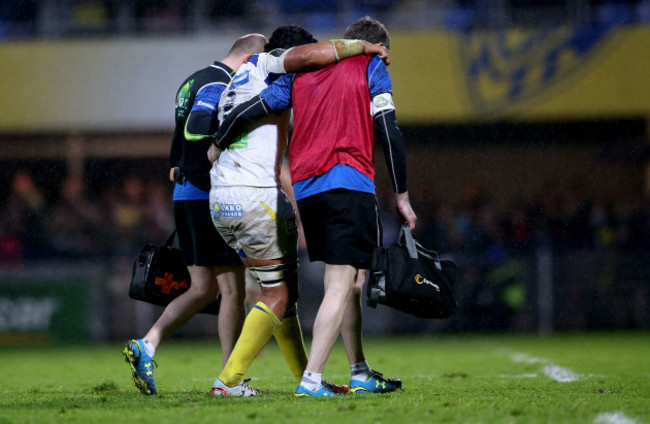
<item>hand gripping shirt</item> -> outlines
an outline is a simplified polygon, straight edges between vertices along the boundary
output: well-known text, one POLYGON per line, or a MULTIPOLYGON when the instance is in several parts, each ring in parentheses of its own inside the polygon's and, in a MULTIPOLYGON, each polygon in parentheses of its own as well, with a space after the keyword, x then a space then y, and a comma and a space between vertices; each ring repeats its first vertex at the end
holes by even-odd
MULTIPOLYGON (((280 186, 280 172, 284 153, 286 149, 289 123, 287 113, 279 116, 272 115, 262 119, 254 129, 223 151, 218 160, 213 164, 210 174, 212 187, 238 186, 275 187, 280 186)), ((277 49, 271 52, 253 55, 249 61, 242 65, 222 94, 219 104, 219 119, 221 123, 231 109, 257 95, 285 72, 283 63, 285 50, 277 49)))

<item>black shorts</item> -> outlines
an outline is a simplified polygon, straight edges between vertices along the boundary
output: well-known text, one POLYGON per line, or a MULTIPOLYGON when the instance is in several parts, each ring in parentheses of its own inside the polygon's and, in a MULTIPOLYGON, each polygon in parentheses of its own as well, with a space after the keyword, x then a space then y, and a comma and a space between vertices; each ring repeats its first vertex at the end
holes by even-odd
POLYGON ((209 266, 225 266, 242 265, 242 261, 236 252, 227 245, 215 228, 212 222, 209 209, 209 199, 203 200, 187 200, 173 201, 174 216, 180 247, 182 251, 186 265, 209 266))
POLYGON ((374 194, 342 189, 335 189, 307 197, 297 201, 298 207, 309 254, 310 261, 322 261, 327 264, 350 265, 360 269, 369 269, 370 263, 374 249, 382 244, 382 228, 378 205, 374 194))

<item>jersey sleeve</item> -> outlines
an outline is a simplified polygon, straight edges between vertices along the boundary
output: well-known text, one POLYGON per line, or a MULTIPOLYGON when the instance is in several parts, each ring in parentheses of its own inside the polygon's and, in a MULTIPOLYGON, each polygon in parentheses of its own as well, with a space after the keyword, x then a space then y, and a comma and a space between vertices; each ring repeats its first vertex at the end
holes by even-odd
POLYGON ((405 146, 402 134, 397 125, 394 106, 392 98, 392 82, 386 66, 379 57, 375 56, 369 63, 368 70, 368 83, 371 102, 371 113, 374 119, 374 130, 375 138, 381 145, 395 194, 407 191, 407 180, 405 146))
POLYGON ((379 57, 375 56, 370 60, 368 68, 368 82, 371 101, 371 115, 376 116, 382 112, 394 111, 395 110, 392 98, 392 81, 385 65, 379 57))
POLYGON ((278 113, 291 107, 291 92, 293 81, 295 74, 285 74, 279 78, 260 93, 260 96, 274 113, 278 113))
POLYGON ((189 116, 186 122, 185 129, 185 138, 190 141, 196 141, 214 134, 218 126, 217 111, 217 107, 222 93, 226 87, 224 83, 219 82, 207 85, 201 88, 197 94, 189 116))
POLYGON ((368 65, 368 72, 367 76, 370 93, 371 98, 381 94, 388 93, 392 95, 392 81, 386 66, 379 56, 374 56, 370 61, 368 65))

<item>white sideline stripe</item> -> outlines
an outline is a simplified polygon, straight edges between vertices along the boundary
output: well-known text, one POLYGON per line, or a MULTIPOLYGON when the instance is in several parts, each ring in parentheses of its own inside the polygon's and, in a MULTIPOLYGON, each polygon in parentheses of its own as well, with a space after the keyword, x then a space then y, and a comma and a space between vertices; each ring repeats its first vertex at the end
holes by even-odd
POLYGON ((555 381, 562 382, 571 382, 580 380, 580 376, 572 371, 566 368, 551 364, 544 367, 544 373, 550 378, 555 381))
POLYGON ((515 353, 511 355, 511 359, 513 362, 517 362, 529 364, 545 364, 543 371, 546 376, 555 381, 564 383, 578 381, 582 378, 580 375, 567 368, 561 367, 552 363, 552 362, 546 359, 534 357, 523 353, 515 353))
POLYGON ((501 374, 496 377, 507 379, 512 379, 531 378, 537 378, 539 374, 533 373, 528 374, 513 375, 501 374))
POLYGON ((607 413, 602 413, 597 416, 592 423, 596 424, 637 424, 637 421, 627 416, 621 412, 609 412, 607 413))

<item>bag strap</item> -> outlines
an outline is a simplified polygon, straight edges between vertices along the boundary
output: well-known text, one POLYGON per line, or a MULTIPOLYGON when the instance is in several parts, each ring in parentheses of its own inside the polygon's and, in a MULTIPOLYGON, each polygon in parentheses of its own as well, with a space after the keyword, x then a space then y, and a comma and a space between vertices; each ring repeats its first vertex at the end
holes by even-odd
POLYGON ((163 246, 168 247, 172 245, 177 232, 176 229, 174 229, 163 246))
POLYGON ((419 255, 421 255, 429 259, 435 260, 437 262, 441 261, 440 260, 438 252, 430 250, 422 246, 414 237, 410 228, 408 224, 402 224, 400 231, 398 240, 401 242, 402 238, 403 239, 409 253, 409 256, 413 259, 417 259, 419 255))
POLYGON ((402 224, 400 229, 399 240, 404 239, 409 255, 413 259, 418 259, 418 251, 416 247, 416 243, 414 239, 410 228, 408 224, 402 224))

